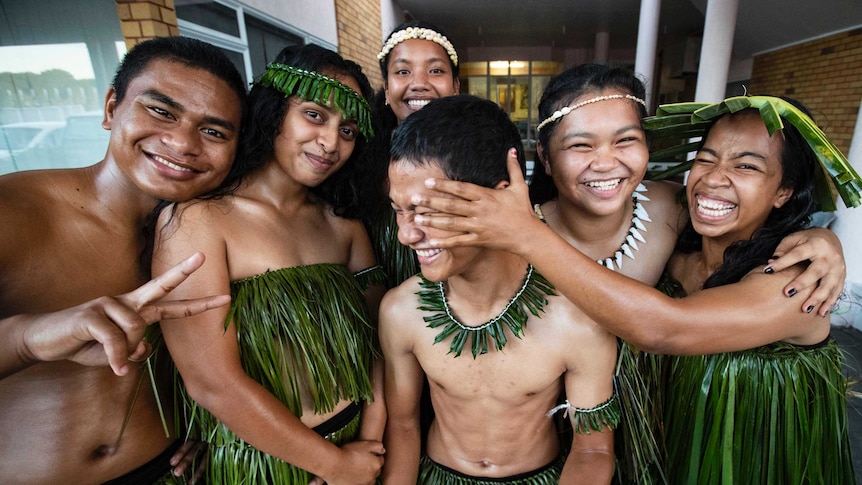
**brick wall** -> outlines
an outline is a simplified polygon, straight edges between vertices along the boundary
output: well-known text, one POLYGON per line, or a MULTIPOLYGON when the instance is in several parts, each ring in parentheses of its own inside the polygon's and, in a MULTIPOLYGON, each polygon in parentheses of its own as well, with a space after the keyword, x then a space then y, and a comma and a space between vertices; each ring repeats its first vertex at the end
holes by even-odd
POLYGON ((376 57, 382 45, 380 0, 335 0, 336 18, 338 34, 338 51, 344 57, 359 63, 375 90, 382 87, 382 79, 376 57))
POLYGON ((849 148, 862 96, 862 29, 855 29, 755 57, 749 93, 760 94, 785 95, 799 100, 809 108, 820 126, 834 143, 846 154, 849 148))
POLYGON ((174 0, 116 0, 118 13, 121 23, 121 28, 128 50, 140 42, 154 37, 179 36, 174 0))

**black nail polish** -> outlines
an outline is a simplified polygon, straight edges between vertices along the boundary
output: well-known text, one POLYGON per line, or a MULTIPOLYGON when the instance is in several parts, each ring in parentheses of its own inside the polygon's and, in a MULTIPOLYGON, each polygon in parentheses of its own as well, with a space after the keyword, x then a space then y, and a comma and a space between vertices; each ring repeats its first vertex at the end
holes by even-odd
POLYGON ((768 266, 764 269, 764 273, 768 274, 772 274, 774 273, 774 269, 770 266, 768 266))
POLYGON ((770 259, 778 259, 778 256, 776 255, 772 255, 770 259))
POLYGON ((788 291, 788 297, 791 297, 797 294, 797 290, 794 288, 793 288, 788 291))
POLYGON ((810 314, 813 310, 814 309, 814 305, 811 305, 807 307, 806 312, 810 314))

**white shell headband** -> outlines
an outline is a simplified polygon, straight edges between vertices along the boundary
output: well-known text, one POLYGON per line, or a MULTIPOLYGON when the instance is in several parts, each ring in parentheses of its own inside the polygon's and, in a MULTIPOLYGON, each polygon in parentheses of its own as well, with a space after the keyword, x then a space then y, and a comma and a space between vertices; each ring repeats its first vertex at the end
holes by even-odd
POLYGON ((614 94, 612 95, 604 95, 595 97, 575 104, 571 106, 564 107, 556 111, 550 116, 539 124, 536 128, 537 132, 550 123, 554 122, 573 111, 588 104, 606 100, 619 99, 629 99, 638 103, 646 107, 645 101, 639 98, 629 94, 624 95, 618 94, 614 94))
POLYGON ((456 51, 447 37, 431 29, 415 27, 408 27, 408 28, 395 32, 389 37, 383 46, 381 51, 377 56, 378 61, 382 61, 397 45, 406 40, 415 39, 427 40, 438 44, 444 48, 453 64, 453 65, 458 66, 458 56, 456 51))

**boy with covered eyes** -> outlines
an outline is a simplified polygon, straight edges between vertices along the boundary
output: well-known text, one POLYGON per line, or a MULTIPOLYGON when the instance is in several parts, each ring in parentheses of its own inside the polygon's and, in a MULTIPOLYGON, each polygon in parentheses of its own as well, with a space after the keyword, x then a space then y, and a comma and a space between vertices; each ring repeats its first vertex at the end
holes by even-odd
POLYGON ((617 424, 619 410, 612 383, 616 352, 615 338, 597 326, 564 298, 524 259, 510 253, 481 248, 431 249, 429 240, 447 235, 446 231, 418 227, 412 219, 428 210, 412 203, 413 194, 425 192, 424 180, 431 177, 467 181, 494 188, 507 187, 506 159, 510 150, 517 150, 522 163, 520 136, 505 113, 491 102, 468 96, 455 96, 436 100, 403 122, 394 133, 389 174, 390 196, 399 223, 399 241, 416 252, 422 271, 385 295, 380 312, 380 337, 386 364, 385 392, 389 418, 384 443, 387 449, 383 483, 507 483, 609 483, 613 470, 613 427, 617 424), (428 376, 435 415, 426 443, 420 443, 419 400, 424 376, 428 376), (562 443, 553 418, 556 411, 572 420, 574 435, 571 443, 562 443))

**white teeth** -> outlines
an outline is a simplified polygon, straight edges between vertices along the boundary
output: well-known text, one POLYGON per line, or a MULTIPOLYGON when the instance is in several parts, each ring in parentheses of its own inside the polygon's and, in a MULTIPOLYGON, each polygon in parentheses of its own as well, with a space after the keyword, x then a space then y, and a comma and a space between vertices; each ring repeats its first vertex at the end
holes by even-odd
POLYGON ((613 179, 615 180, 597 181, 585 182, 585 185, 599 190, 612 190, 617 187, 620 183, 622 179, 613 179))
POLYGON ((174 164, 163 158, 157 155, 153 155, 153 159, 162 164, 170 168, 178 171, 191 172, 194 170, 174 164))
POLYGON ((408 104, 408 106, 412 108, 416 108, 420 109, 427 105, 430 101, 431 100, 426 99, 422 99, 424 100, 409 100, 407 104, 408 104))
POLYGON ((425 249, 421 250, 417 249, 416 251, 417 255, 424 258, 428 258, 440 253, 443 250, 439 249, 425 249))
POLYGON ((733 204, 707 199, 698 199, 697 201, 698 211, 708 216, 715 217, 720 217, 728 214, 737 206, 733 204))

